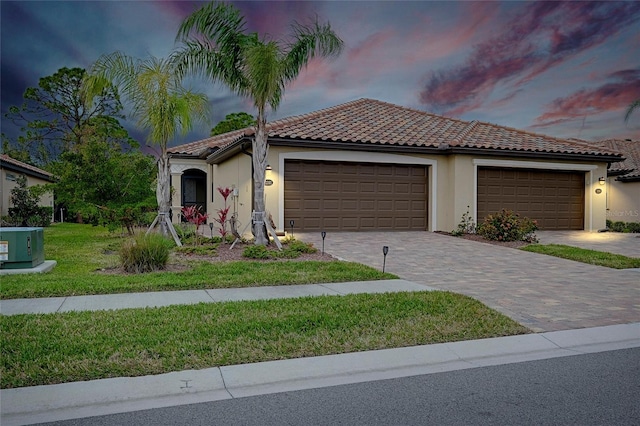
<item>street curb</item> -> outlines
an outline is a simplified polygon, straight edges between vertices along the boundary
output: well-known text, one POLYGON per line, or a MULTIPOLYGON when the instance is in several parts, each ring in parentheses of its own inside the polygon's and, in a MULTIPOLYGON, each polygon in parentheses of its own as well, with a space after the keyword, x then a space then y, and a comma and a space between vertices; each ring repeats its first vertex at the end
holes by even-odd
POLYGON ((1 410, 1 423, 5 426, 71 419, 264 394, 322 387, 496 365, 629 348, 640 347, 640 323, 504 337, 401 348, 256 363, 177 372, 133 378, 119 378, 0 390, 1 410))

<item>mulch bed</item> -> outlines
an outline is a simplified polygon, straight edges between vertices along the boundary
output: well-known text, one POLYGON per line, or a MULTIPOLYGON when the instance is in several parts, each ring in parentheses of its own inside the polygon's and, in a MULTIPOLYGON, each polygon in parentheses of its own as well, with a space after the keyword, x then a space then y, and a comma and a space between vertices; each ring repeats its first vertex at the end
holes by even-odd
MULTIPOLYGON (((303 253, 298 257, 294 259, 285 259, 281 258, 275 259, 254 259, 241 256, 244 250, 247 246, 254 245, 251 243, 238 243, 230 250, 231 244, 220 244, 216 251, 218 256, 206 256, 178 253, 174 254, 177 260, 199 260, 212 262, 231 261, 237 261, 241 260, 246 261, 274 262, 291 261, 306 261, 310 260, 325 261, 335 261, 336 259, 326 252, 323 255, 319 249, 316 253, 303 253)), ((272 244, 266 247, 271 251, 278 251, 277 247, 272 244)))
MULTIPOLYGON (((249 243, 238 243, 230 250, 231 244, 220 244, 216 250, 216 255, 202 255, 176 252, 172 253, 168 263, 163 271, 168 272, 180 272, 188 270, 193 267, 192 261, 203 261, 213 263, 221 262, 240 261, 275 262, 298 261, 337 261, 337 259, 327 253, 322 254, 320 250, 315 253, 302 253, 299 257, 292 259, 286 258, 264 259, 255 259, 242 256, 245 247, 253 244, 249 243)), ((96 272, 105 274, 126 275, 130 274, 120 267, 102 268, 96 272)), ((271 251, 279 251, 273 244, 266 247, 271 251)))
POLYGON ((462 238, 468 240, 480 242, 504 247, 513 248, 518 248, 526 246, 531 244, 523 241, 513 241, 509 242, 489 240, 479 235, 475 234, 463 234, 457 237, 448 232, 437 231, 436 233, 451 236, 455 238, 462 238))

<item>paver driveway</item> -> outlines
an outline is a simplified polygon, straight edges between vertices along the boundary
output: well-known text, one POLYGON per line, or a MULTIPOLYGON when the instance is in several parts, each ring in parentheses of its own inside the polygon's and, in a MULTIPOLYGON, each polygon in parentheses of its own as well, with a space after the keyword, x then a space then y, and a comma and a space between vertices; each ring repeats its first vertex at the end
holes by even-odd
MULTIPOLYGON (((342 259, 359 262, 382 270, 383 259, 382 248, 385 244, 389 249, 386 261, 386 270, 410 281, 471 296, 496 309, 535 331, 551 331, 636 322, 640 322, 640 270, 619 270, 589 265, 539 254, 427 232, 375 232, 327 233, 324 251, 342 259)), ((321 233, 302 233, 295 236, 312 243, 319 249, 322 245, 321 233)))

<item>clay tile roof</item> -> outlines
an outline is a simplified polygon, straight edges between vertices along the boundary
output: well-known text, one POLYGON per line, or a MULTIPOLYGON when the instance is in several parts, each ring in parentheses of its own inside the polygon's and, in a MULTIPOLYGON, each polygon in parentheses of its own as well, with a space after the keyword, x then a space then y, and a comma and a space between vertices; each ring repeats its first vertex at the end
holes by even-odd
POLYGON ((633 140, 610 139, 596 142, 589 142, 589 144, 621 152, 625 158, 623 161, 612 163, 609 171, 610 173, 621 174, 619 178, 623 180, 632 179, 640 179, 640 140, 633 140))
MULTIPOLYGON (((429 113, 380 101, 365 98, 305 114, 276 120, 267 124, 268 137, 272 139, 284 139, 304 141, 339 142, 384 145, 409 146, 446 149, 450 148, 465 148, 543 153, 615 156, 621 156, 618 152, 584 143, 542 135, 488 123, 474 121, 470 122, 429 113)), ((244 129, 174 148, 172 152, 193 153, 215 147, 221 148, 253 134, 253 129, 244 129)))
POLYGON ((1 154, 0 157, 1 161, 6 163, 32 172, 38 175, 42 175, 52 179, 54 175, 49 172, 29 164, 14 159, 6 154, 1 154))
POLYGON ((247 128, 238 130, 200 140, 170 148, 166 151, 173 154, 183 154, 199 156, 211 148, 217 148, 225 146, 237 141, 253 133, 252 129, 247 128))

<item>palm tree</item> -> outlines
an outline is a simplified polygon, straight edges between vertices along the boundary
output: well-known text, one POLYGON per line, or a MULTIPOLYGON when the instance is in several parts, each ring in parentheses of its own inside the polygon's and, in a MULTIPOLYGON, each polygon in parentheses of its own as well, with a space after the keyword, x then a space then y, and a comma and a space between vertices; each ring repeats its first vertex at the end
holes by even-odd
POLYGON ((640 99, 636 99, 638 100, 633 101, 629 106, 625 116, 625 122, 628 122, 629 119, 634 110, 640 108, 640 99))
POLYGON ((169 218, 171 204, 170 183, 170 162, 166 145, 179 133, 186 134, 192 127, 195 120, 201 120, 206 122, 208 114, 208 104, 206 96, 183 88, 180 77, 175 68, 175 63, 169 59, 160 59, 153 57, 143 60, 132 58, 120 52, 115 52, 100 57, 93 65, 84 82, 84 87, 88 94, 100 93, 108 84, 117 86, 131 107, 131 115, 136 118, 138 126, 149 131, 148 140, 151 144, 159 146, 158 171, 156 194, 158 205, 158 214, 147 232, 159 225, 164 236, 170 232, 177 244, 182 245, 169 218))
POLYGON ((340 55, 344 44, 328 23, 321 25, 316 21, 307 27, 294 22, 288 42, 274 41, 254 33, 245 33, 245 19, 233 5, 223 3, 211 2, 187 17, 180 26, 176 39, 185 43, 175 56, 179 73, 196 72, 214 81, 221 81, 239 95, 252 99, 257 112, 254 138, 252 142, 254 197, 253 232, 256 244, 266 245, 268 241, 264 225, 265 213, 264 186, 268 147, 266 137, 266 110, 268 105, 273 112, 278 108, 287 85, 295 79, 312 58, 316 56, 328 57, 340 55))

